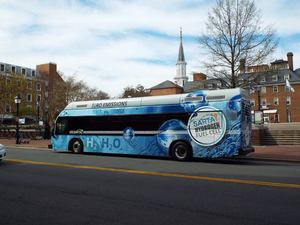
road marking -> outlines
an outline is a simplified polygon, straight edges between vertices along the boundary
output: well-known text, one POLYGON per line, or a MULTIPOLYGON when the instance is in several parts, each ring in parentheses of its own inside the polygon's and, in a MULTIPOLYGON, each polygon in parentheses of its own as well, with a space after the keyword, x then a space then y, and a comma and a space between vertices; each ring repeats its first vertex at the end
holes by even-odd
POLYGON ((24 149, 32 150, 47 151, 51 151, 50 149, 42 147, 26 146, 7 146, 8 151, 10 149, 24 149))
POLYGON ((260 186, 274 187, 289 188, 300 189, 300 184, 273 182, 264 181, 250 180, 235 179, 227 178, 221 178, 202 176, 187 175, 181 174, 169 173, 149 171, 136 170, 111 168, 91 166, 78 165, 59 163, 46 162, 38 161, 25 160, 15 159, 5 159, 5 161, 28 164, 37 165, 52 166, 70 168, 82 169, 102 171, 122 173, 136 174, 143 175, 149 175, 165 177, 172 177, 185 179, 196 180, 212 181, 219 182, 233 183, 253 185, 260 186))

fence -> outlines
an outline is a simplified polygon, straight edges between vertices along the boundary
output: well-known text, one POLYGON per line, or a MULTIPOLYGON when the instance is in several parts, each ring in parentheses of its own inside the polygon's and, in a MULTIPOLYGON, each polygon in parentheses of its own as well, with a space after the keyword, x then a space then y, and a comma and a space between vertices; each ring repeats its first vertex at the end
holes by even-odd
MULTIPOLYGON (((38 130, 36 129, 21 129, 19 130, 20 138, 23 139, 29 139, 34 140, 43 139, 45 135, 45 133, 43 129, 38 130)), ((17 138, 16 137, 16 130, 14 129, 4 128, 0 128, 0 138, 11 139, 17 138)))

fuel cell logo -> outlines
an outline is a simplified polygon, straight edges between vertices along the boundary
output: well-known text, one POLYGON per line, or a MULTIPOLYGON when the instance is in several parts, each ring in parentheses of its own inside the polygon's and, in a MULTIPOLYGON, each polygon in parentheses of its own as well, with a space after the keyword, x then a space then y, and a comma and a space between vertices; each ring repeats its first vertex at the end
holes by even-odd
POLYGON ((206 107, 201 107, 195 110, 193 114, 190 117, 188 123, 188 132, 190 136, 194 141, 200 145, 205 146, 211 146, 216 144, 222 139, 225 134, 226 130, 226 119, 223 113, 217 109, 209 106, 204 106, 206 107))

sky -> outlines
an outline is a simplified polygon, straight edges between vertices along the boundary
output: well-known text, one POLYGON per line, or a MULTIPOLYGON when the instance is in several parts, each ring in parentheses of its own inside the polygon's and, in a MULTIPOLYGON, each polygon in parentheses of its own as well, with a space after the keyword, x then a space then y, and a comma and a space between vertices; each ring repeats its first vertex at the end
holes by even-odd
MULTIPOLYGON (((204 72, 200 62, 206 57, 198 43, 198 38, 205 30, 205 23, 209 11, 215 4, 215 0, 42 0, 0 0, 0 61, 6 63, 32 68, 39 64, 53 62, 57 64, 57 69, 67 76, 75 76, 77 80, 83 80, 91 87, 105 91, 113 97, 118 97, 126 86, 135 86, 141 83, 146 89, 166 80, 173 80, 176 73, 176 63, 179 45, 179 32, 181 26, 183 31, 183 42, 185 57, 187 64, 187 75, 191 81, 193 72, 204 72)), ((268 62, 277 59, 286 59, 287 52, 294 52, 294 68, 300 68, 300 1, 296 0, 261 0, 256 2, 257 7, 261 10, 263 20, 266 25, 271 24, 276 30, 276 34, 279 39, 279 46, 268 62)))

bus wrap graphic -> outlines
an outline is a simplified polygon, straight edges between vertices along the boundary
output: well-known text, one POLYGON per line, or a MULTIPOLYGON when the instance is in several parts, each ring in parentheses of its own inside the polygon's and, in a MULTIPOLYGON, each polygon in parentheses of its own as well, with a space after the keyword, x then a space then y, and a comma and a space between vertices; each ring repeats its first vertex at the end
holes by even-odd
POLYGON ((188 124, 188 132, 190 136, 194 141, 200 145, 205 146, 211 146, 217 144, 223 137, 226 132, 226 119, 223 113, 214 107, 205 106, 199 108, 193 113, 189 119, 188 124))
POLYGON ((240 88, 235 89, 203 90, 188 93, 172 95, 142 97, 122 99, 98 100, 74 102, 70 103, 59 115, 55 123, 55 127, 51 137, 51 142, 54 151, 63 151, 77 153, 101 153, 172 157, 177 160, 184 160, 177 155, 183 151, 189 154, 180 154, 187 157, 215 158, 222 157, 231 157, 248 153, 253 151, 251 140, 251 108, 248 93, 240 88))

